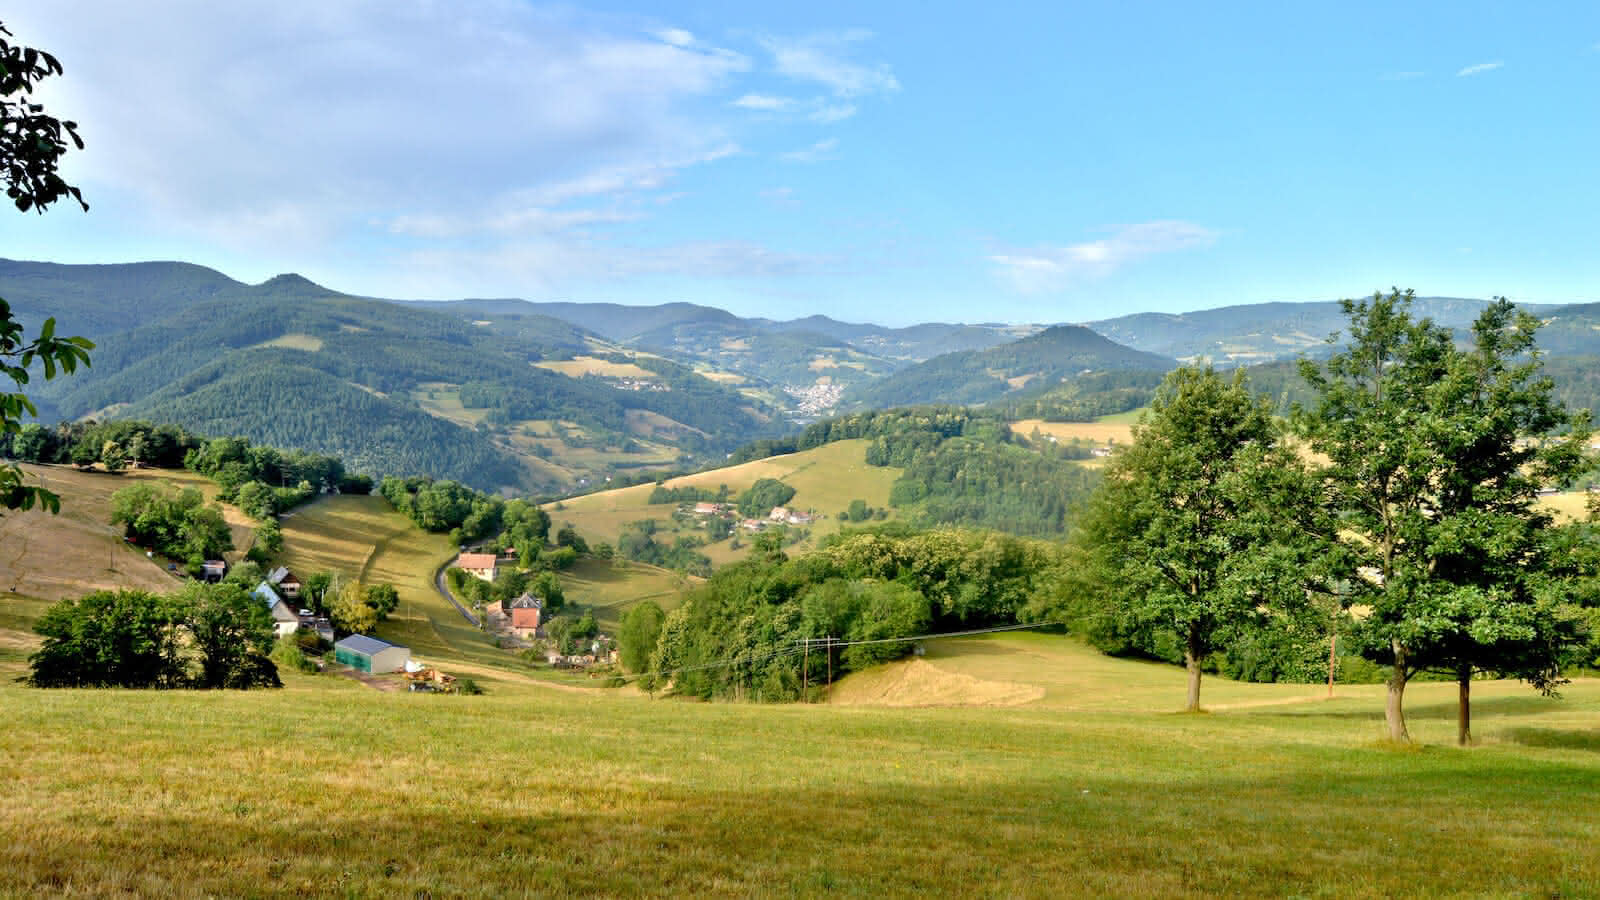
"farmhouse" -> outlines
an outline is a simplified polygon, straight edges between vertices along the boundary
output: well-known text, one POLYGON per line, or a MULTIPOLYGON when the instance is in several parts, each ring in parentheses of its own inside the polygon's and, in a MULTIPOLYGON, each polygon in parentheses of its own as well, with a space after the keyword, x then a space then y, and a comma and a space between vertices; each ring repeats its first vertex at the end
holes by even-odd
POLYGON ((786 507, 779 506, 772 509, 768 517, 769 521, 794 525, 809 525, 814 521, 813 517, 808 513, 792 510, 786 507))
POLYGON ((266 605, 273 620, 276 633, 279 637, 287 637, 293 635, 300 625, 300 619, 297 613, 272 587, 268 582, 262 581, 252 593, 266 605))
POLYGON ((702 501, 696 503, 693 509, 694 514, 703 516, 716 515, 720 515, 724 510, 723 504, 702 501))
POLYGON ((526 592, 510 603, 510 623, 512 632, 523 638, 531 638, 535 636, 541 623, 543 600, 526 592))
POLYGON ((495 576, 497 556, 493 553, 461 553, 458 558, 457 565, 469 574, 482 580, 492 582, 495 576))
POLYGON ((410 656, 408 648, 365 635, 351 635, 335 644, 335 658, 337 662, 367 673, 389 673, 403 671, 410 656))
POLYGON ((299 599, 300 591, 302 586, 300 580, 286 567, 279 566, 269 574, 268 580, 285 599, 294 600, 299 599))

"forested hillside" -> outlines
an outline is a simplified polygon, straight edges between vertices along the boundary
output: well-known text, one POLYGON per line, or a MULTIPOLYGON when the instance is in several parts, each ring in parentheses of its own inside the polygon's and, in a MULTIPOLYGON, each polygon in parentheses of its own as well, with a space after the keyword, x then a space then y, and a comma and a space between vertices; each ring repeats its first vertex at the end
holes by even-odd
MULTIPOLYGON (((571 377, 533 365, 593 349, 589 334, 567 323, 534 314, 515 319, 510 330, 490 330, 456 316, 337 294, 297 276, 280 276, 257 286, 241 285, 197 267, 155 264, 106 272, 95 266, 81 286, 72 277, 81 267, 53 267, 29 281, 18 277, 10 288, 20 307, 51 311, 64 332, 77 320, 107 328, 115 305, 100 298, 79 307, 81 297, 116 290, 118 274, 129 270, 156 295, 175 282, 188 288, 146 306, 142 287, 129 295, 131 329, 106 333, 85 327, 98 341, 91 370, 40 385, 42 418, 137 416, 174 422, 205 433, 242 435, 256 441, 344 456, 355 469, 373 474, 432 475, 459 479, 482 489, 557 492, 631 462, 676 466, 716 457, 777 427, 775 409, 665 360, 655 360, 647 383, 628 386, 604 377, 571 377), (458 413, 423 406, 422 401, 443 391, 459 397, 458 413)), ((7 270, 30 272, 29 264, 7 270)))

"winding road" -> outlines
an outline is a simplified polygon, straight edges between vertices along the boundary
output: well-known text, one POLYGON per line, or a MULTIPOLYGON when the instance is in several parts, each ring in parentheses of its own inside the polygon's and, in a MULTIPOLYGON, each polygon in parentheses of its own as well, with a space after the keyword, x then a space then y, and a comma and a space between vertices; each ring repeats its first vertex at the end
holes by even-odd
POLYGON ((458 601, 450 591, 446 583, 446 571, 460 557, 453 557, 440 565, 435 574, 435 586, 440 595, 456 607, 466 620, 476 627, 481 627, 481 622, 472 612, 458 601))

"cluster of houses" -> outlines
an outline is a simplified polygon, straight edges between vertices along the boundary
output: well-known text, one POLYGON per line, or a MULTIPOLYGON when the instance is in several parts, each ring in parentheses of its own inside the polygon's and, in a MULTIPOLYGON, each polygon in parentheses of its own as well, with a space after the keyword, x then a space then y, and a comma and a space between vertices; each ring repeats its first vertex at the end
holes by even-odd
MULTIPOLYGON (((776 506, 769 513, 766 519, 746 518, 739 521, 737 526, 748 531, 760 531, 772 525, 808 526, 814 522, 816 517, 810 512, 804 512, 781 506, 776 506)), ((736 507, 730 503, 698 502, 691 509, 692 514, 703 519, 715 517, 734 518, 736 514, 736 507)))
MULTIPOLYGON (((492 633, 513 636, 526 642, 546 637, 543 629, 544 599, 527 592, 508 603, 505 609, 491 603, 485 611, 485 627, 492 633)), ((597 635, 591 642, 586 653, 564 654, 557 648, 548 649, 545 654, 546 662, 555 668, 586 668, 593 665, 618 663, 618 654, 610 637, 603 633, 597 635)))
POLYGON ((327 616, 316 616, 311 609, 297 606, 303 584, 286 566, 272 570, 251 592, 265 604, 273 620, 276 633, 280 638, 290 637, 302 629, 314 630, 324 642, 333 644, 337 662, 363 672, 375 674, 412 671, 409 648, 366 635, 350 635, 335 643, 335 632, 327 616))

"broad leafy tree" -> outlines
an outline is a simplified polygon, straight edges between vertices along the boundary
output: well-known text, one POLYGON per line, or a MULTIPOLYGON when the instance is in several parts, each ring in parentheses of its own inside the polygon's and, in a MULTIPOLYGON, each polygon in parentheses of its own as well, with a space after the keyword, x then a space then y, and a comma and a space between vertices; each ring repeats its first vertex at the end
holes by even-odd
POLYGON ((665 613, 655 601, 646 599, 640 602, 628 610, 621 619, 618 635, 619 653, 623 665, 629 672, 638 673, 645 671, 655 650, 665 618, 665 613))
POLYGON ((1188 672, 1187 710, 1199 710, 1202 665, 1208 656, 1249 630, 1275 627, 1285 618, 1305 613, 1314 546, 1308 536, 1327 529, 1314 489, 1298 456, 1284 443, 1264 401, 1253 396, 1241 373, 1227 380, 1209 369, 1180 368, 1169 375, 1157 393, 1146 420, 1134 430, 1134 445, 1114 459, 1086 514, 1077 542, 1090 576, 1082 582, 1097 595, 1091 602, 1140 646, 1175 640, 1188 672))
POLYGON ((191 635, 198 658, 199 671, 192 679, 195 687, 241 689, 282 686, 275 667, 269 658, 276 637, 271 617, 261 599, 235 584, 225 583, 210 585, 192 582, 174 598, 176 606, 191 635))
MULTIPOLYGON (((63 73, 61 64, 48 52, 10 42, 12 35, 0 22, 0 177, 5 183, 7 197, 19 211, 42 211, 67 196, 86 208, 78 188, 68 185, 58 173, 59 161, 71 146, 82 147, 75 123, 54 118, 32 96, 42 79, 63 73)), ((30 370, 36 363, 47 379, 89 363, 88 351, 94 347, 86 338, 56 336, 54 318, 46 319, 35 336, 28 337, 6 301, 0 297, 0 372, 20 388, 29 384, 30 370)), ((23 473, 16 465, 0 465, 0 509, 28 509, 37 504, 53 512, 59 510, 59 498, 39 486, 24 484, 23 473)), ((37 416, 37 410, 25 392, 0 392, 0 438, 19 431, 23 415, 37 416)))
POLYGON ((1297 416, 1297 427, 1328 464, 1321 470, 1341 521, 1331 555, 1346 561, 1344 601, 1355 612, 1354 635, 1364 656, 1388 668, 1386 720, 1390 740, 1409 741, 1402 702, 1408 681, 1419 671, 1443 671, 1459 681, 1459 741, 1470 740, 1470 682, 1475 671, 1518 677, 1547 693, 1559 683, 1558 662, 1577 629, 1554 595, 1551 517, 1534 503, 1540 486, 1561 484, 1583 471, 1588 417, 1573 417, 1554 399, 1533 341, 1538 322, 1501 298, 1488 307, 1473 326, 1470 347, 1458 347, 1449 329, 1410 316, 1411 292, 1397 291, 1343 304, 1351 322, 1347 346, 1321 366, 1304 361, 1301 372, 1318 396, 1316 408, 1297 416))
POLYGON ((181 621, 177 605, 165 598, 139 590, 96 591, 81 598, 64 600, 47 610, 33 626, 44 639, 40 649, 30 656, 31 672, 27 682, 38 687, 180 687, 186 680, 177 628, 181 621))

